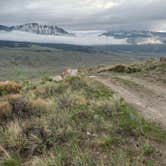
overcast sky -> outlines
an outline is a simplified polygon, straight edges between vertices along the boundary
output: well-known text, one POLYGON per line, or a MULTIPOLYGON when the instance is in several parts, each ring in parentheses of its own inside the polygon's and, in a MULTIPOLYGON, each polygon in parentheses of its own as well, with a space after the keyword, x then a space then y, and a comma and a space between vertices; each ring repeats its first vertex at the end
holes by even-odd
POLYGON ((33 22, 56 25, 64 27, 68 29, 92 29, 96 30, 119 29, 146 29, 166 31, 166 0, 0 0, 0 24, 7 25, 12 25, 33 22))

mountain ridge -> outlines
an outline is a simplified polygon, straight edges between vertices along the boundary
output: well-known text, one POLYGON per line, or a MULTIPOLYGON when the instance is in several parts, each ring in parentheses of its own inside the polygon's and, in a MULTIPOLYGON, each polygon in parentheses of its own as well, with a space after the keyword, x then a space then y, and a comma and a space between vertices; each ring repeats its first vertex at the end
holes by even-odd
POLYGON ((155 36, 161 36, 162 33, 162 36, 166 37, 166 32, 161 32, 146 30, 147 31, 143 30, 139 31, 133 30, 129 31, 125 31, 121 30, 123 31, 108 31, 101 34, 99 35, 102 36, 108 36, 106 37, 112 36, 119 39, 126 38, 141 37, 147 38, 155 36))
POLYGON ((127 39, 127 43, 132 44, 149 44, 147 43, 156 44, 165 44, 166 42, 166 32, 161 32, 144 30, 143 32, 143 30, 139 31, 134 30, 130 31, 108 31, 99 35, 99 36, 112 37, 116 39, 127 39))
POLYGON ((9 26, 0 25, 0 31, 10 31, 8 32, 16 30, 19 31, 27 32, 43 35, 70 35, 72 34, 68 32, 62 28, 59 27, 55 25, 47 25, 35 23, 25 23, 27 24, 23 24, 14 26, 7 27, 9 26))

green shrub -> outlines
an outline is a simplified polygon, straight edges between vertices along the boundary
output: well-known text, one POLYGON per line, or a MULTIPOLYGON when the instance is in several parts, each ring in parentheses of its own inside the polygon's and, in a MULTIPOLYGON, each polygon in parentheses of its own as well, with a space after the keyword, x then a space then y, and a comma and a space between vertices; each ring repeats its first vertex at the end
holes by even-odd
POLYGON ((85 78, 82 79, 81 77, 70 77, 66 80, 67 82, 71 87, 71 90, 79 90, 87 87, 88 85, 88 80, 85 78))
POLYGON ((118 114, 120 115, 119 118, 119 124, 122 129, 127 133, 125 134, 133 135, 137 135, 137 136, 141 135, 143 131, 142 126, 142 121, 143 119, 135 112, 133 108, 126 105, 121 109, 122 111, 118 114))
POLYGON ((58 101, 58 105, 59 109, 63 109, 61 110, 66 109, 70 109, 75 105, 76 101, 75 97, 74 99, 73 96, 68 93, 65 94, 59 97, 58 101))
POLYGON ((21 166, 21 162, 19 160, 15 159, 9 159, 5 161, 2 163, 2 166, 21 166))
POLYGON ((148 144, 146 144, 143 146, 144 154, 147 156, 149 156, 155 152, 155 151, 154 147, 148 144))

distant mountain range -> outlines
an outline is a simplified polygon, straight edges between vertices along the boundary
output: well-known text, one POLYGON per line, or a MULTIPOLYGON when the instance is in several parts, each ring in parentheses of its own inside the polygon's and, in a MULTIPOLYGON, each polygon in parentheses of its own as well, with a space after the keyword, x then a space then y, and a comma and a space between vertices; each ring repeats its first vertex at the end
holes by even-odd
POLYGON ((161 32, 145 31, 108 31, 110 32, 106 32, 100 35, 103 36, 112 36, 119 39, 126 38, 133 38, 133 37, 135 38, 140 37, 144 38, 148 37, 147 38, 156 36, 161 37, 166 37, 166 32, 161 32))
POLYGON ((0 31, 8 31, 8 32, 16 30, 19 31, 27 32, 43 35, 70 35, 72 34, 68 32, 62 28, 61 28, 57 26, 44 25, 36 23, 29 23, 27 24, 19 25, 7 27, 7 26, 0 25, 0 31))
POLYGON ((122 31, 124 30, 118 31, 95 31, 74 31, 71 33, 67 31, 60 27, 51 25, 46 25, 35 23, 28 23, 26 24, 18 25, 7 27, 9 26, 0 25, 0 32, 1 30, 0 40, 17 41, 22 41, 22 38, 23 37, 19 36, 19 31, 24 32, 30 32, 24 35, 24 39, 23 41, 38 42, 51 43, 59 43, 74 44, 81 45, 82 43, 86 45, 86 41, 88 46, 89 42, 90 44, 91 45, 95 45, 96 42, 98 46, 99 45, 110 45, 117 44, 121 45, 125 44, 134 45, 159 44, 166 44, 166 32, 143 31, 135 31, 137 30, 129 31, 122 31), (47 35, 58 36, 63 36, 63 38, 52 37, 52 38, 47 37, 47 35), (2 32, 13 32, 14 31, 15 33, 8 34, 2 32), (31 34, 38 34, 38 36, 34 36, 31 34), (45 37, 41 36, 39 35, 45 35, 45 37), (64 36, 68 36, 65 39, 64 36), (68 37, 70 36, 71 38, 68 37))
POLYGON ((144 43, 146 44, 150 42, 152 43, 150 44, 159 44, 166 43, 166 32, 161 32, 145 31, 110 31, 103 33, 99 36, 114 37, 116 39, 127 39, 127 42, 130 44, 136 44, 145 42, 144 43))

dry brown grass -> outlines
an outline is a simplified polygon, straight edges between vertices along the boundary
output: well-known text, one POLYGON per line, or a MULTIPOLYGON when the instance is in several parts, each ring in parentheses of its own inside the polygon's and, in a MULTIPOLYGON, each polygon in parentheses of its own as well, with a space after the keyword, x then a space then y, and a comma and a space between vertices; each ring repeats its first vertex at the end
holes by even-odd
POLYGON ((13 121, 8 124, 7 125, 5 134, 6 136, 8 147, 9 145, 12 146, 16 146, 20 144, 20 141, 19 140, 21 139, 22 129, 18 121, 17 120, 13 121))
POLYGON ((23 96, 19 94, 10 94, 12 95, 8 95, 4 97, 4 99, 9 101, 9 103, 14 103, 23 98, 23 96))
POLYGON ((12 107, 9 103, 8 101, 2 101, 4 102, 0 102, 0 118, 5 116, 5 117, 11 114, 12 112, 12 107))
POLYGON ((110 70, 112 71, 119 72, 125 72, 127 67, 126 65, 121 64, 113 66, 110 70))
POLYGON ((0 98, 0 119, 2 119, 7 118, 6 120, 8 120, 8 118, 12 117, 16 116, 17 117, 22 118, 20 119, 25 119, 29 118, 33 116, 39 116, 42 114, 49 112, 51 109, 52 104, 48 101, 40 98, 34 99, 32 98, 30 99, 25 96, 18 94, 9 94, 11 95, 6 95, 0 98))
POLYGON ((98 73, 111 71, 121 73, 131 73, 140 72, 142 69, 140 65, 128 65, 122 64, 118 64, 116 65, 112 65, 114 66, 102 68, 98 70, 98 73))
POLYGON ((19 93, 21 89, 21 85, 15 82, 10 82, 6 81, 8 82, 0 82, 0 95, 7 94, 15 93, 19 93))
POLYGON ((126 71, 128 67, 127 65, 121 64, 116 64, 118 65, 114 65, 110 67, 105 67, 98 70, 98 73, 110 71, 119 72, 126 72, 126 71))
POLYGON ((47 101, 40 98, 39 98, 35 100, 31 100, 30 103, 30 105, 32 109, 33 110, 37 111, 41 111, 44 112, 42 111, 46 112, 50 110, 49 109, 50 107, 48 102, 47 101))

